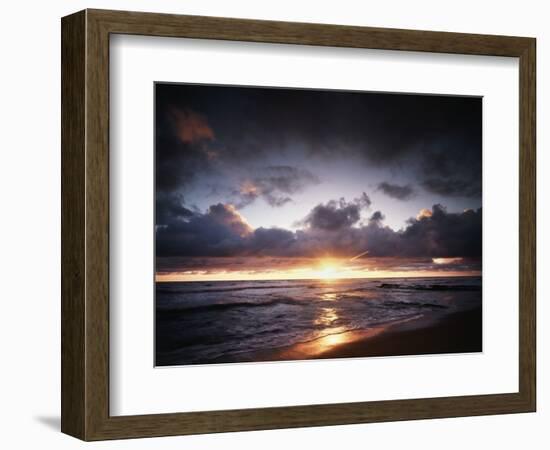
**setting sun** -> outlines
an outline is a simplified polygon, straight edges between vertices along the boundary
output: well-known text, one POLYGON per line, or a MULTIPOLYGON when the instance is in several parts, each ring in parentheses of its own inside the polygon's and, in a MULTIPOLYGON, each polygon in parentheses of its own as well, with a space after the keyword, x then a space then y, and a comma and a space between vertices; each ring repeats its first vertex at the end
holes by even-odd
POLYGON ((318 278, 324 279, 328 279, 339 278, 339 270, 340 266, 336 264, 333 260, 321 260, 319 265, 320 269, 318 273, 318 278))
POLYGON ((439 261, 410 259, 406 260, 400 260, 370 258, 360 261, 352 261, 346 258, 303 258, 298 261, 287 259, 277 258, 276 263, 270 258, 250 258, 234 259, 233 263, 220 257, 216 262, 216 266, 201 269, 193 268, 184 268, 172 271, 158 271, 155 278, 157 282, 194 281, 226 281, 283 280, 315 279, 327 282, 346 279, 412 277, 427 277, 480 276, 480 270, 475 266, 453 270, 452 258, 440 258, 446 260, 444 265, 439 261), (409 267, 402 267, 408 263, 409 267))

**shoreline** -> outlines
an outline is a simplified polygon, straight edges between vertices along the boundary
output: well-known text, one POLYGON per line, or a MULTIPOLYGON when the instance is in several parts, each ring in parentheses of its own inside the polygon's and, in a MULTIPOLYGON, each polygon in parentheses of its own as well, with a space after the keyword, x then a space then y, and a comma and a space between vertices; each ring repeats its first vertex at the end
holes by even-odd
POLYGON ((398 356, 455 353, 469 353, 482 351, 482 311, 480 307, 470 310, 457 312, 436 317, 423 317, 416 320, 396 324, 383 328, 380 332, 370 336, 360 336, 347 342, 334 345, 333 347, 304 359, 323 359, 384 356, 398 356))
POLYGON ((177 361, 155 363, 160 367, 167 366, 218 364, 276 362, 288 362, 327 359, 432 355, 443 354, 477 353, 482 352, 482 309, 481 305, 471 309, 447 313, 441 313, 417 316, 400 321, 361 330, 344 331, 317 338, 310 341, 293 344, 288 346, 228 355, 207 361, 183 364, 177 361))
POLYGON ((308 342, 304 342, 281 348, 244 355, 228 361, 218 361, 214 363, 243 362, 272 362, 325 359, 354 358, 463 353, 482 352, 482 306, 471 309, 452 313, 423 316, 365 330, 357 330, 328 335, 308 342))

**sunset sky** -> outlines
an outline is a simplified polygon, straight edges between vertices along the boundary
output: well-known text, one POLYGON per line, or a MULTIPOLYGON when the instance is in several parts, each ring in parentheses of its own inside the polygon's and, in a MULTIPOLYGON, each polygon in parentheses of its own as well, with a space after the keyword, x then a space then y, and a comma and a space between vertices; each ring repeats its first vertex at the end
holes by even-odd
POLYGON ((480 98, 211 86, 157 83, 156 89, 156 277, 158 281, 180 281, 253 279, 344 278, 479 274, 481 267, 481 131, 482 102, 480 98))

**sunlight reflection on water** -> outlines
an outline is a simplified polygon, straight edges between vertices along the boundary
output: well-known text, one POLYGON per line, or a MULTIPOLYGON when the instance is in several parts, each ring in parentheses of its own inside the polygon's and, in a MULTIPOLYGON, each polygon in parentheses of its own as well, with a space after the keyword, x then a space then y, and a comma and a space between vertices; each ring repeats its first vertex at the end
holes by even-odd
POLYGON ((321 295, 321 299, 325 301, 333 301, 337 300, 337 295, 334 293, 330 293, 322 293, 321 295))
POLYGON ((322 325, 329 326, 335 321, 339 318, 339 317, 335 308, 322 308, 320 316, 315 319, 314 324, 317 325, 322 325))

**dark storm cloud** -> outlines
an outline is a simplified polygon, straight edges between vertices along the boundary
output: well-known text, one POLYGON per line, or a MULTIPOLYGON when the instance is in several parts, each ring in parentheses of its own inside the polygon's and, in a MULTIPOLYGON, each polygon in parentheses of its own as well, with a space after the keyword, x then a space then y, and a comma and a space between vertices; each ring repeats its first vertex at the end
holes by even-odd
POLYGON ((380 212, 382 211, 375 211, 371 216, 369 219, 369 222, 372 222, 377 224, 384 220, 385 218, 385 216, 380 212))
POLYGON ((304 169, 300 169, 289 166, 269 166, 264 169, 263 177, 258 178, 258 182, 264 186, 266 190, 277 190, 281 192, 291 194, 299 191, 309 184, 318 183, 318 178, 310 172, 304 169))
POLYGON ((279 197, 268 194, 268 195, 265 196, 266 200, 271 206, 276 207, 281 207, 288 203, 292 202, 292 198, 287 196, 279 197))
POLYGON ((422 182, 422 186, 428 191, 442 196, 453 197, 459 196, 468 197, 477 197, 481 195, 481 180, 469 180, 451 177, 447 178, 440 177, 440 178, 433 177, 427 179, 422 182))
POLYGON ((457 256, 480 257, 482 245, 482 213, 481 208, 477 210, 468 210, 461 213, 448 213, 442 205, 434 205, 431 210, 432 214, 409 219, 407 227, 400 231, 395 232, 387 227, 383 227, 379 224, 369 223, 368 230, 370 245, 370 253, 374 256, 389 256, 393 254, 408 256, 429 256, 436 257, 457 256))
POLYGON ((481 184, 481 126, 482 103, 480 98, 427 95, 408 95, 335 91, 156 84, 158 180, 161 188, 190 182, 197 173, 208 174, 216 165, 237 164, 243 167, 256 167, 256 162, 273 153, 295 157, 298 146, 305 149, 305 157, 356 159, 377 167, 407 166, 427 191, 441 195, 472 197, 479 196, 481 184), (452 186, 442 186, 445 179, 452 179, 452 186), (173 173, 173 167, 184 168, 182 173, 173 173))
POLYGON ((360 197, 355 199, 354 202, 360 206, 360 207, 368 209, 372 205, 372 201, 370 197, 364 192, 363 192, 360 197))
POLYGON ((365 194, 351 201, 318 199, 316 206, 288 220, 302 219, 295 224, 304 229, 293 231, 276 228, 252 228, 237 211, 258 200, 276 209, 291 203, 298 194, 323 182, 318 176, 329 177, 346 185, 348 173, 357 166, 365 169, 365 178, 349 180, 351 184, 367 183, 369 175, 379 169, 381 177, 375 178, 379 190, 392 199, 403 200, 412 199, 427 206, 442 198, 451 204, 458 197, 468 198, 469 204, 481 204, 481 102, 479 98, 324 91, 157 84, 155 90, 155 167, 157 255, 189 256, 260 255, 298 256, 331 254, 352 256, 368 250, 370 256, 479 256, 481 252, 481 210, 453 213, 437 205, 409 221, 403 230, 396 231, 384 225, 383 205, 364 222, 365 210, 371 206, 371 199, 365 194), (378 181, 402 178, 403 185, 378 181), (198 192, 205 193, 199 201, 192 197, 198 192), (203 212, 193 205, 197 200, 203 212), (397 171, 400 178, 392 178, 397 171))
POLYGON ((157 102, 156 106, 155 149, 155 180, 157 192, 163 193, 182 189, 192 184, 199 175, 215 174, 217 169, 213 163, 218 158, 218 146, 215 134, 208 121, 206 116, 188 107, 180 108, 176 107, 171 104, 162 104, 157 102))
POLYGON ((265 228, 261 227, 256 229, 247 244, 247 254, 258 255, 283 255, 292 253, 292 248, 296 240, 295 234, 290 231, 278 228, 265 228))
POLYGON ((313 209, 300 223, 313 229, 327 230, 332 231, 350 227, 355 224, 360 220, 360 213, 362 209, 370 207, 371 201, 369 197, 366 193, 362 193, 361 197, 357 198, 348 203, 343 197, 338 201, 332 200, 324 204, 317 205, 313 209))
POLYGON ((433 205, 431 216, 424 216, 419 219, 410 219, 409 224, 401 234, 405 242, 413 242, 417 240, 419 245, 413 247, 410 251, 435 256, 481 256, 482 240, 482 209, 472 210, 467 210, 461 213, 449 213, 441 204, 433 205))
POLYGON ((155 205, 155 223, 157 226, 164 225, 173 221, 191 217, 194 214, 192 210, 184 206, 184 199, 182 195, 177 193, 169 193, 161 192, 156 194, 155 205))
POLYGON ((212 164, 210 155, 214 154, 202 143, 185 143, 174 136, 157 136, 155 153, 156 157, 155 178, 155 184, 157 192, 163 193, 176 191, 191 185, 199 176, 199 174, 215 174, 216 169, 212 164))
POLYGON ((172 223, 157 230, 157 256, 259 256, 312 257, 328 255, 350 257, 367 250, 369 257, 401 256, 406 257, 444 257, 455 256, 479 258, 481 254, 482 209, 465 211, 461 213, 449 213, 442 205, 434 205, 429 214, 425 212, 416 218, 410 218, 406 227, 398 232, 383 224, 384 215, 379 211, 373 213, 366 225, 357 225, 360 219, 359 211, 361 207, 360 199, 348 203, 343 199, 339 201, 330 201, 314 208, 303 221, 309 226, 295 232, 278 228, 262 228, 252 229, 234 207, 220 204, 212 205, 207 213, 194 215, 172 223))
POLYGON ((387 195, 393 198, 400 200, 406 200, 411 198, 414 194, 414 189, 409 185, 402 185, 404 186, 389 183, 387 182, 383 182, 378 184, 378 190, 382 191, 387 195))
POLYGON ((205 214, 195 213, 192 216, 172 221, 166 225, 158 226, 156 232, 156 252, 158 256, 226 256, 243 251, 246 240, 254 231, 232 205, 215 204, 211 206, 205 214))
POLYGON ((274 207, 280 207, 292 201, 291 195, 297 193, 301 192, 308 186, 319 183, 319 179, 308 170, 284 165, 274 165, 261 168, 256 176, 243 180, 238 188, 233 193, 238 199, 236 203, 239 209, 244 207, 250 204, 259 198, 263 198, 268 204, 274 207))
POLYGON ((481 103, 478 114, 473 115, 479 122, 477 127, 470 125, 472 132, 458 135, 451 133, 445 136, 437 136, 429 142, 425 142, 422 148, 422 163, 419 178, 421 186, 429 192, 445 197, 454 197, 481 198, 482 179, 481 124, 481 103), (478 130, 474 135, 473 130, 478 130))
POLYGON ((348 204, 342 201, 339 202, 331 201, 323 205, 317 205, 304 220, 304 224, 314 229, 329 230, 337 230, 343 228, 349 228, 360 220, 360 209, 358 205, 352 203, 348 204))

